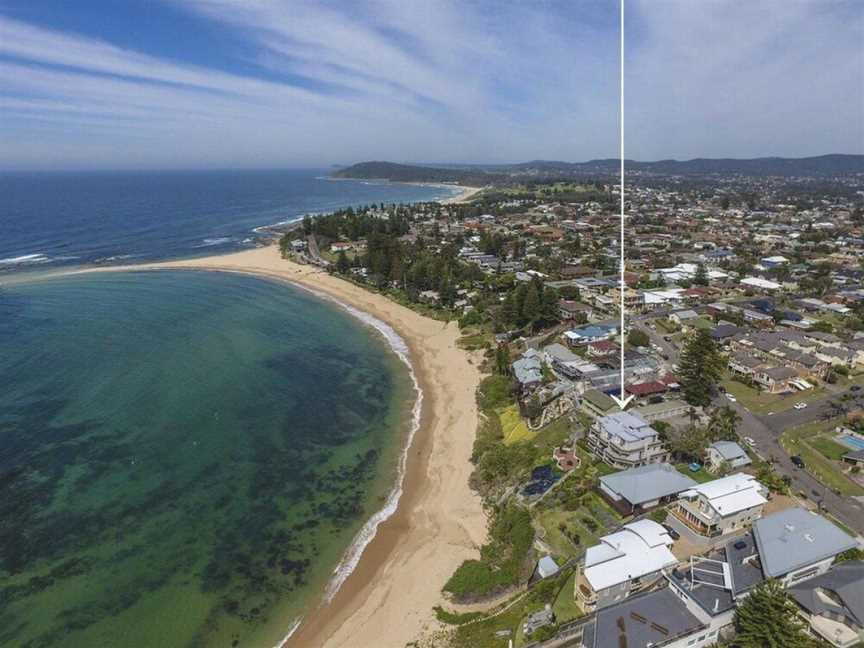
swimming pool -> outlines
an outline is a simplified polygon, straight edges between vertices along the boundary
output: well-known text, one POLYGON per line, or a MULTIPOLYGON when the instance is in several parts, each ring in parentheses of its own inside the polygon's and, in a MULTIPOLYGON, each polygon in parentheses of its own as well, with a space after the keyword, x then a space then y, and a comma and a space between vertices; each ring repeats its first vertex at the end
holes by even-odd
POLYGON ((851 435, 844 435, 839 438, 844 444, 857 450, 859 449, 864 450, 864 440, 858 438, 851 435))

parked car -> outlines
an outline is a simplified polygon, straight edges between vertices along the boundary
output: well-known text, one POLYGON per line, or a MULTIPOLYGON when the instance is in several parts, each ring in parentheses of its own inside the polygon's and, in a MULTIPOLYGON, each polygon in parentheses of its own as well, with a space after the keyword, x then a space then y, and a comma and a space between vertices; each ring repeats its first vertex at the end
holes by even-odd
POLYGON ((794 409, 798 410, 802 410, 806 408, 807 404, 803 402, 799 402, 794 405, 794 409))
POLYGON ((798 455, 795 455, 791 457, 792 464, 793 463, 797 468, 801 469, 805 469, 805 464, 802 458, 798 455))
POLYGON ((725 395, 728 400, 732 402, 737 402, 737 399, 734 395, 730 393, 726 393, 725 395))
POLYGON ((747 445, 752 447, 756 445, 756 441, 752 438, 746 435, 743 439, 744 441, 747 445))
POLYGON ((673 540, 677 540, 680 539, 680 534, 672 527, 664 523, 662 526, 673 540))

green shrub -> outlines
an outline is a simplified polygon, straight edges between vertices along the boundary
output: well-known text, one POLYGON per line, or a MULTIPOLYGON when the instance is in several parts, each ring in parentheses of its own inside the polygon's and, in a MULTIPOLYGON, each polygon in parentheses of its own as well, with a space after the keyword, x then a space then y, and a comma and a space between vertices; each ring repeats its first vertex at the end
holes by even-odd
POLYGON ((489 533, 489 542, 482 547, 480 560, 467 560, 457 569, 444 586, 444 590, 459 598, 473 598, 486 596, 516 585, 522 581, 534 536, 530 515, 525 509, 513 504, 510 504, 496 512, 489 533))

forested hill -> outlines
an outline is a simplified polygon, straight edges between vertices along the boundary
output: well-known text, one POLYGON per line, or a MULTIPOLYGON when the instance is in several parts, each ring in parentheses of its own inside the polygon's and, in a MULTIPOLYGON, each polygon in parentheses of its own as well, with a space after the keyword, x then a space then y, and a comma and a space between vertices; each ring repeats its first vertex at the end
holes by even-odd
MULTIPOLYGON (((627 170, 669 175, 731 174, 761 176, 794 176, 839 175, 853 173, 864 173, 864 155, 829 154, 821 156, 798 158, 767 157, 747 159, 721 158, 700 158, 683 161, 675 160, 645 161, 625 160, 625 166, 627 170)), ((510 169, 523 172, 530 171, 537 173, 559 173, 576 172, 587 173, 618 172, 620 161, 616 158, 573 163, 548 161, 536 161, 512 165, 510 169)))
MULTIPOLYGON (((540 178, 578 176, 601 176, 618 174, 619 160, 613 158, 578 162, 549 161, 541 160, 509 165, 485 165, 437 167, 398 164, 389 162, 362 162, 331 173, 334 178, 375 179, 406 182, 442 182, 473 186, 508 184, 526 176, 540 178)), ((714 174, 760 176, 833 176, 864 172, 864 155, 829 154, 821 156, 798 158, 769 157, 746 159, 723 159, 701 158, 683 161, 665 160, 648 162, 624 160, 627 171, 660 175, 705 176, 714 174)))
POLYGON ((502 179, 506 176, 486 172, 482 170, 473 170, 453 168, 441 168, 417 166, 378 161, 371 161, 359 163, 331 173, 331 177, 338 178, 386 180, 397 182, 429 182, 454 183, 467 186, 481 186, 489 184, 498 179, 502 179))

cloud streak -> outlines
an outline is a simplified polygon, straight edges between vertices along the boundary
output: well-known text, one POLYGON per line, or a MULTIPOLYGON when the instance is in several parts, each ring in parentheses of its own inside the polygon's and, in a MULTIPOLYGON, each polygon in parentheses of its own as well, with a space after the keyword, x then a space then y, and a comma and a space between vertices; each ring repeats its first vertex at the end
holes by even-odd
MULTIPOLYGON (((161 10, 185 12, 193 21, 231 35, 234 48, 213 38, 220 65, 192 64, 207 58, 141 47, 123 34, 104 29, 85 34, 0 15, 0 168, 308 166, 362 160, 501 162, 538 158, 579 160, 617 155, 617 5, 606 1, 518 3, 372 1, 363 5, 267 0, 167 0, 161 10)), ((860 46, 864 13, 859 4, 646 0, 628 5, 628 156, 642 158, 852 152, 864 149, 864 65, 860 46)))

